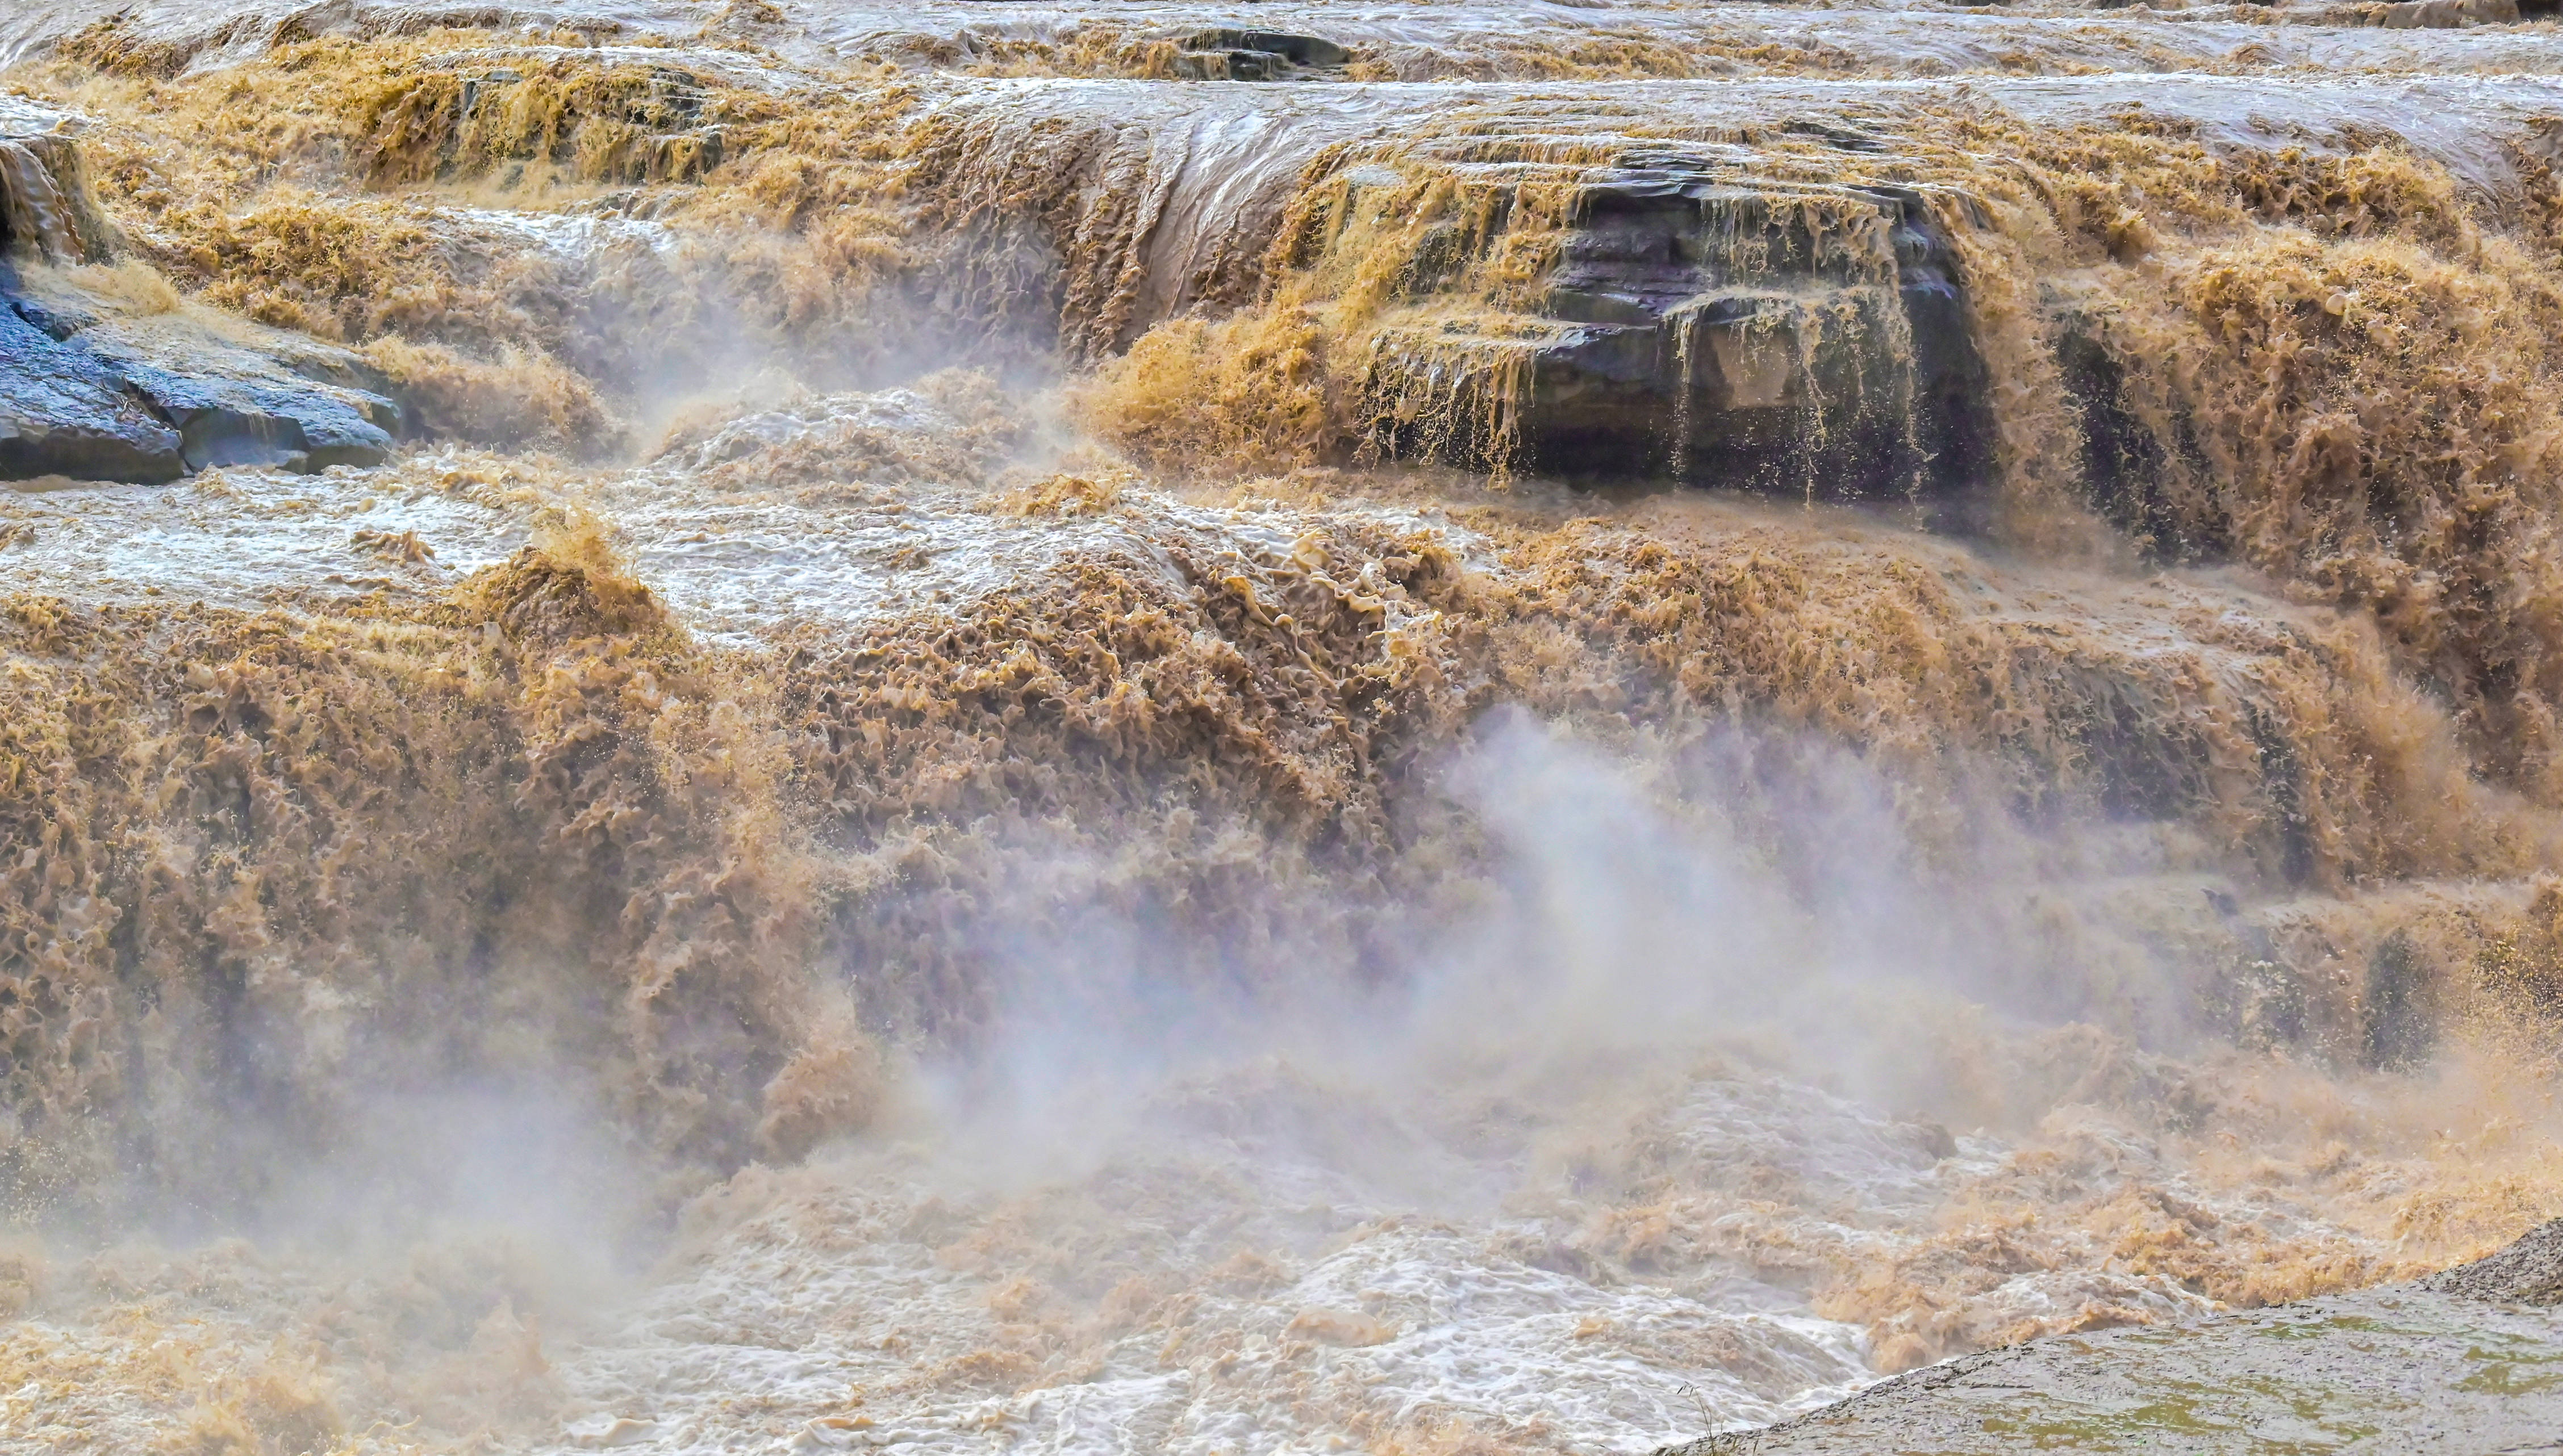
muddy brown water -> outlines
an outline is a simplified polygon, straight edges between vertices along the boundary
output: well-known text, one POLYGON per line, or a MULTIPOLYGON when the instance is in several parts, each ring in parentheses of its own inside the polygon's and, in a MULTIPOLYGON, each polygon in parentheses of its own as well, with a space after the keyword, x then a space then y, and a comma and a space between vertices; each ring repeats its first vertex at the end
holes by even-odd
MULTIPOLYGON (((47 345, 234 383, 231 462, 144 484, 36 473, 0 486, 0 1445, 33 1451, 1541 1451, 1952 1449, 2484 1450, 2550 1436, 2550 1310, 2406 1281, 2494 1251, 2563 1209, 2554 1060, 2563 999, 2563 38, 2510 7, 1920 8, 1565 4, 470 6, 45 4, 0 19, 10 306, 47 345), (262 455, 316 385, 398 405, 401 438, 379 464, 262 455)), ((29 380, 8 380, 12 451, 46 448, 29 380)))

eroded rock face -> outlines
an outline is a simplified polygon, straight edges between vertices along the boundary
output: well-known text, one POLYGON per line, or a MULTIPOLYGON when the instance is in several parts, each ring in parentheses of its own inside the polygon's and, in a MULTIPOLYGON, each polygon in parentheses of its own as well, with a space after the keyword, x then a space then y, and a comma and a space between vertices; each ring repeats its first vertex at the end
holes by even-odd
POLYGON ((201 468, 251 464, 298 471, 382 462, 401 419, 398 405, 373 389, 355 355, 276 330, 232 328, 230 338, 182 309, 151 312, 96 294, 60 273, 60 269, 104 263, 114 255, 114 237, 87 202, 73 118, 13 102, 0 111, 0 478, 65 477, 158 483, 201 468))
POLYGON ((1348 49, 1324 38, 1277 32, 1214 27, 1180 39, 1172 70, 1178 78, 1192 80, 1275 81, 1303 79, 1342 71, 1353 58, 1348 49))
POLYGON ((1551 280, 1544 312, 1580 325, 1568 341, 1539 352, 1522 429, 1526 455, 1535 468, 1571 477, 1662 476, 1827 499, 1876 499, 1902 494, 1951 501, 1983 473, 1991 430, 1984 401, 1986 373, 1970 335, 1966 301, 1951 251, 1916 193, 1850 189, 1807 196, 1738 187, 1678 165, 1622 171, 1588 186, 1551 280), (1846 220, 1883 245, 1860 252, 1826 244, 1846 220))

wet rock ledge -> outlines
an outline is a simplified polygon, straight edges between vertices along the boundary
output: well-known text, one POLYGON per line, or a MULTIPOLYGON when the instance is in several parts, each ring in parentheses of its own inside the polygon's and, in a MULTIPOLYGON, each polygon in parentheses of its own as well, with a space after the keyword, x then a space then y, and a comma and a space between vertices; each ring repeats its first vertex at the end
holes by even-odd
POLYGON ((311 472, 335 464, 376 464, 389 453, 402 413, 358 356, 308 338, 197 313, 142 277, 113 273, 117 239, 88 199, 74 118, 0 96, 0 480, 51 476, 156 483, 216 465, 260 465, 311 472))
POLYGON ((2539 1227, 2497 1254, 2414 1283, 2223 1315, 2177 1325, 2055 1337, 1930 1365, 1779 1426, 1660 1448, 1656 1456, 1860 1456, 2039 1449, 2204 1453, 2365 1451, 2456 1456, 2563 1451, 2563 1219, 2539 1227))

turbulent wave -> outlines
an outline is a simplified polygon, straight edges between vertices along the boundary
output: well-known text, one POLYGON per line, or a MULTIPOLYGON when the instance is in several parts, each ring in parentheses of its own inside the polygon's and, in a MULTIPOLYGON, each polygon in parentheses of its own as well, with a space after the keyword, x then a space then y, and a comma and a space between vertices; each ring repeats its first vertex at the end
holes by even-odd
POLYGON ((1989 1345, 2375 1284, 2481 1253, 2563 1204, 2551 1131, 2563 887, 2556 883, 2557 282, 2549 31, 2404 29, 2404 6, 2251 18, 1938 13, 1649 9, 1215 15, 1168 7, 883 13, 736 4, 711 17, 633 11, 35 12, 8 45, 7 299, 55 340, 256 352, 399 403, 406 439, 381 464, 202 466, 172 484, 29 483, 0 497, 0 1156, 15 1224, 0 1257, 0 1432, 57 1450, 835 1449, 1611 1450, 1787 1416, 1883 1374, 1989 1345))

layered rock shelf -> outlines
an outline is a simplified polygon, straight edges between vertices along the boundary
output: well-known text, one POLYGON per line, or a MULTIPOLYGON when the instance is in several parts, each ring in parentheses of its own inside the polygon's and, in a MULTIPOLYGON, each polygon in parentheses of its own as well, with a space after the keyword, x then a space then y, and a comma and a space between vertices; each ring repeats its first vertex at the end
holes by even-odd
POLYGON ((44 476, 156 483, 220 465, 266 465, 300 471, 379 463, 390 452, 401 415, 353 354, 276 330, 188 315, 173 296, 141 304, 82 285, 78 270, 110 268, 118 259, 117 239, 88 196, 76 118, 0 97, 0 479, 44 476))

